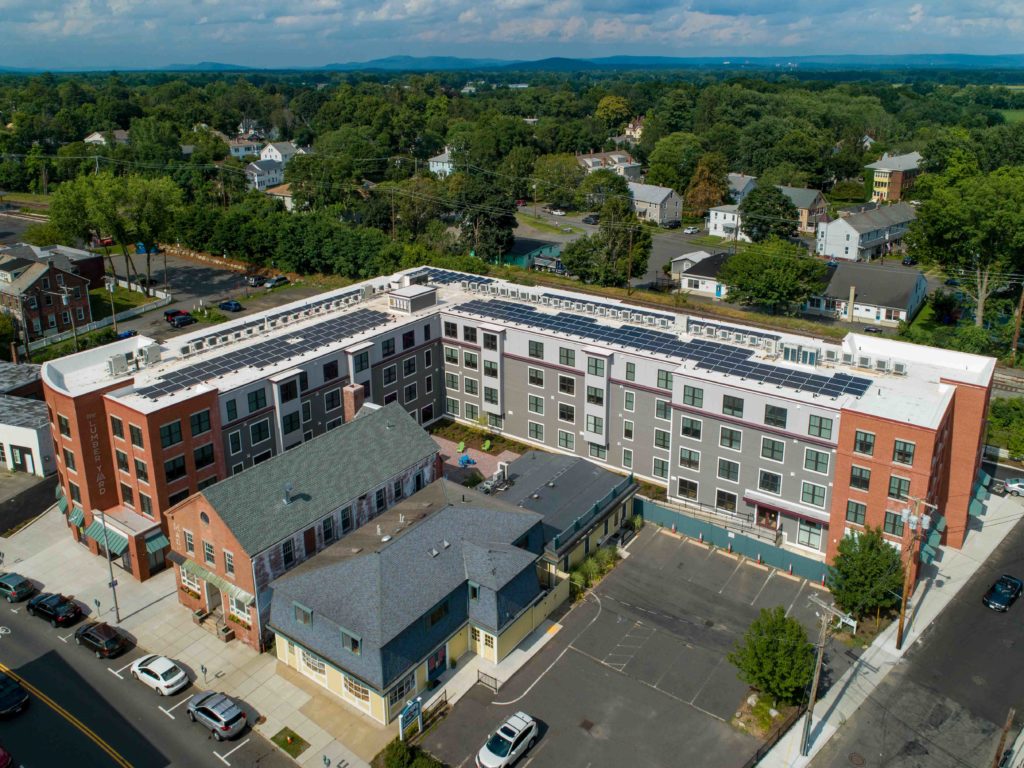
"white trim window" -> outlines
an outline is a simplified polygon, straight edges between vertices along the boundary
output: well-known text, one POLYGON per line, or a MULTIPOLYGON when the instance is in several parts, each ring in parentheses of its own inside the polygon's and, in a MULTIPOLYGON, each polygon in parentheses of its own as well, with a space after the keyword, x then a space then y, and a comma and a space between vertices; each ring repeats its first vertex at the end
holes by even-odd
POLYGON ((192 590, 201 593, 201 583, 198 577, 181 567, 180 570, 181 580, 183 585, 192 590))
POLYGON ((326 684, 326 665, 324 661, 317 656, 306 649, 302 647, 301 652, 301 670, 308 676, 316 680, 322 684, 326 684))

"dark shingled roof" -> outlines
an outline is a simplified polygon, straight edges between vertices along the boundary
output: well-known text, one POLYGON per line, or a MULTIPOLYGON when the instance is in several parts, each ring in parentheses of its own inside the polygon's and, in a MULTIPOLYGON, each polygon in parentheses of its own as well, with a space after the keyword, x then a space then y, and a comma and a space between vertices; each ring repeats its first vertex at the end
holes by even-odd
POLYGON ((850 288, 856 286, 856 302, 875 306, 906 310, 917 285, 925 279, 922 272, 916 269, 903 268, 861 263, 840 262, 836 267, 831 267, 831 276, 823 295, 827 297, 848 301, 850 288))
POLYGON ((712 278, 716 278, 723 265, 727 262, 731 255, 727 252, 721 252, 710 255, 711 256, 702 260, 684 272, 679 273, 684 276, 712 278))
POLYGON ((41 376, 41 365, 27 363, 17 364, 0 360, 0 393, 5 393, 33 383, 39 380, 41 376))

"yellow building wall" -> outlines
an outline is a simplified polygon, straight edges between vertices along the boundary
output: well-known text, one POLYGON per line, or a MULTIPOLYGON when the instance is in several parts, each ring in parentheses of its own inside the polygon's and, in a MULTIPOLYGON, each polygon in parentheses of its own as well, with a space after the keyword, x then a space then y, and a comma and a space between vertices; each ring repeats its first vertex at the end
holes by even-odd
POLYGON ((533 605, 503 631, 497 639, 495 649, 497 657, 488 659, 497 663, 514 650, 525 637, 544 622, 555 608, 568 599, 570 592, 570 583, 568 578, 563 578, 554 588, 545 595, 543 599, 533 605))
POLYGON ((449 660, 457 660, 467 652, 469 641, 469 628, 467 624, 448 640, 448 645, 447 656, 449 660))

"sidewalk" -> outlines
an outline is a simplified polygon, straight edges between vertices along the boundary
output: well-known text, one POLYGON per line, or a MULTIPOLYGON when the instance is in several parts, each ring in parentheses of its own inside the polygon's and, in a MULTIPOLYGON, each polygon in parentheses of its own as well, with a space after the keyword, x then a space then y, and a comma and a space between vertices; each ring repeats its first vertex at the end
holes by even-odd
POLYGON ((895 645, 897 625, 893 623, 883 631, 871 646, 816 704, 810 737, 810 754, 802 757, 799 752, 803 720, 797 722, 758 765, 768 768, 804 768, 831 737, 871 694, 914 643, 970 579, 979 565, 983 563, 1024 515, 1024 505, 1011 497, 992 496, 981 519, 982 529, 969 532, 963 549, 958 550, 942 547, 937 562, 921 568, 921 577, 914 595, 908 605, 903 650, 897 651, 895 645))
MULTIPOLYGON (((192 622, 190 612, 177 602, 174 573, 170 568, 141 583, 114 565, 121 620, 117 625, 134 639, 140 648, 168 655, 190 671, 197 687, 220 690, 240 700, 264 720, 253 727, 268 740, 286 725, 311 745, 296 761, 303 766, 323 766, 325 756, 338 768, 367 768, 371 760, 397 733, 396 727, 385 728, 342 703, 338 698, 280 664, 272 652, 260 654, 238 641, 225 643, 192 622), (200 669, 207 667, 205 679, 200 669)), ((106 562, 72 540, 61 513, 54 507, 10 538, 0 538, 5 567, 40 582, 45 590, 64 592, 84 605, 88 617, 116 624, 106 562)))

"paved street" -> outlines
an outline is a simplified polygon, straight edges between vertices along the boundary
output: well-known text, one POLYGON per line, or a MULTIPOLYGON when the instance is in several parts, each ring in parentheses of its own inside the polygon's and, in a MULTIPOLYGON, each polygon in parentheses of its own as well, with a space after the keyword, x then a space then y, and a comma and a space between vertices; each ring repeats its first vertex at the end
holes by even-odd
POLYGON ((43 478, 19 472, 11 472, 0 470, 0 535, 3 535, 35 517, 53 503, 57 479, 56 474, 43 478))

